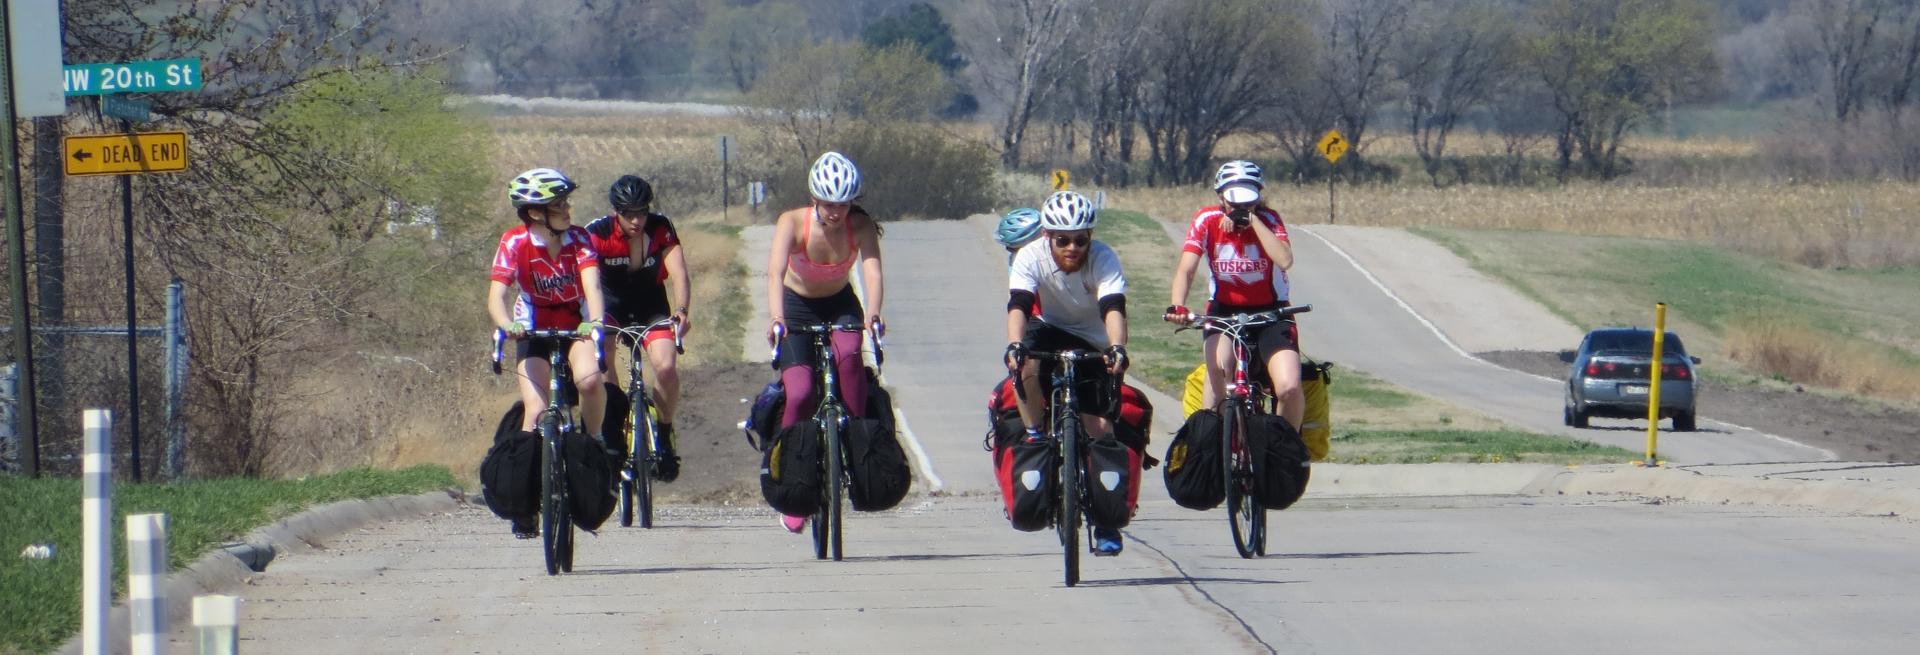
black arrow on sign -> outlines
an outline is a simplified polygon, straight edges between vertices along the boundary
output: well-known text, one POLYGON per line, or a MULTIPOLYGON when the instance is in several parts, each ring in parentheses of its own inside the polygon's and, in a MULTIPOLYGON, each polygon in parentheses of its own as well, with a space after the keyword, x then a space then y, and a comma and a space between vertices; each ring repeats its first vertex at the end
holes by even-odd
POLYGON ((74 153, 73 158, 78 161, 83 162, 87 159, 92 157, 92 155, 89 151, 83 150, 79 150, 74 153))

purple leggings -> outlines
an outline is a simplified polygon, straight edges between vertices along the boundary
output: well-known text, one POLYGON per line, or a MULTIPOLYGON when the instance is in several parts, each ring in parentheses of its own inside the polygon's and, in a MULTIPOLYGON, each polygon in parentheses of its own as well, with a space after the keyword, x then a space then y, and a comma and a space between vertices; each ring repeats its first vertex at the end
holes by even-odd
MULTIPOLYGON (((831 337, 841 400, 851 416, 865 416, 867 384, 860 349, 862 334, 857 332, 835 332, 831 337)), ((804 417, 811 416, 817 403, 813 388, 816 378, 810 366, 794 365, 782 369, 781 378, 785 393, 785 406, 780 424, 782 428, 792 425, 804 417)))

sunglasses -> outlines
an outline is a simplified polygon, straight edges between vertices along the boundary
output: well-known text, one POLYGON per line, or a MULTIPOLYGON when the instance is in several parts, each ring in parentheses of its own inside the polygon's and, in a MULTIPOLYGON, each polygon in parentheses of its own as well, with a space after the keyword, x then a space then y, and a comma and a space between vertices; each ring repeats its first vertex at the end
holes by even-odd
POLYGON ((1090 236, 1084 234, 1075 236, 1061 235, 1052 236, 1052 245, 1057 248, 1066 248, 1070 246, 1077 248, 1085 248, 1090 244, 1091 240, 1090 236))
POLYGON ((624 219, 631 220, 641 220, 646 218, 650 212, 650 207, 637 210, 629 211, 617 212, 618 216, 624 219))

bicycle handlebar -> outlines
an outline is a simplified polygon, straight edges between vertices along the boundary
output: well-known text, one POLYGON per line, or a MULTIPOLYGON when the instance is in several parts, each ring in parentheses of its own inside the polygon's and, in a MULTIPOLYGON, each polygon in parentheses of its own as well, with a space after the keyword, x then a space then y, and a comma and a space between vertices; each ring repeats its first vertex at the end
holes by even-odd
MULTIPOLYGON (((571 341, 581 338, 577 332, 572 330, 542 329, 525 331, 517 340, 571 341)), ((496 328, 493 339, 494 345, 491 361, 492 370, 495 375, 503 374, 502 363, 504 344, 509 337, 506 331, 496 328)), ((603 339, 601 330, 596 330, 591 333, 591 340, 594 344, 594 354, 597 364, 601 358, 601 343, 603 339)))
MULTIPOLYGON (((1064 351, 1026 351, 1022 358, 1028 358, 1049 359, 1058 361, 1069 366, 1080 361, 1099 360, 1104 360, 1105 354, 1098 352, 1073 349, 1064 351)), ((1018 398, 1024 401, 1026 397, 1023 378, 1017 371, 1012 374, 1014 387, 1018 398)), ((1016 362, 1017 365, 1025 362, 1016 362)))
MULTIPOLYGON (((865 331, 865 326, 855 323, 807 323, 788 326, 785 322, 775 323, 775 331, 772 350, 771 366, 778 369, 781 350, 785 337, 789 332, 803 334, 829 334, 833 332, 845 332, 860 333, 865 331)), ((873 338, 875 361, 876 367, 884 366, 884 324, 877 323, 873 338)))
POLYGON ((643 327, 631 326, 607 327, 606 329, 626 336, 633 341, 633 349, 639 349, 644 346, 645 334, 661 327, 668 327, 672 328, 675 349, 677 354, 684 354, 683 333, 683 324, 675 315, 652 323, 643 327))
POLYGON ((1175 333, 1190 330, 1210 327, 1224 331, 1237 331, 1249 327, 1275 323, 1286 317, 1312 311, 1312 304, 1305 304, 1249 314, 1245 313, 1222 317, 1214 316, 1194 316, 1177 329, 1175 333))

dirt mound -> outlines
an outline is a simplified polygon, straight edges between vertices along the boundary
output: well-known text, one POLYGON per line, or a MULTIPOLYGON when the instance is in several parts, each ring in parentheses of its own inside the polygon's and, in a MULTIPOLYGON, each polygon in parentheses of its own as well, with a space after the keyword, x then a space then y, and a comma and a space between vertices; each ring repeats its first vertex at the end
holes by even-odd
MULTIPOLYGON (((1842 460, 1861 461, 1920 462, 1920 412, 1810 392, 1798 387, 1789 389, 1750 385, 1733 386, 1710 380, 1701 380, 1697 411, 1701 417, 1723 419, 1765 432, 1834 451, 1842 460)), ((1558 353, 1533 351, 1496 351, 1477 353, 1480 358, 1510 368, 1564 381, 1568 372, 1567 364, 1560 361, 1558 353)))
POLYGON ((765 363, 750 364, 738 363, 681 369, 682 397, 675 421, 676 446, 682 459, 682 474, 672 483, 655 485, 655 490, 663 504, 740 505, 762 505, 758 477, 760 454, 749 445, 738 425, 746 417, 751 400, 775 375, 765 363))

